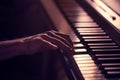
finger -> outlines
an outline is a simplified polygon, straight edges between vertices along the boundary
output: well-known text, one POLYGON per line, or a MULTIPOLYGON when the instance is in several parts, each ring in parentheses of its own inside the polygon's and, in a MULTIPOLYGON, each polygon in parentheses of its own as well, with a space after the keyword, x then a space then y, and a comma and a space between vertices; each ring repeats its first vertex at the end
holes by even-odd
POLYGON ((41 37, 36 37, 33 39, 36 44, 35 44, 38 48, 39 45, 40 47, 39 51, 40 49, 40 51, 44 51, 44 49, 55 50, 58 48, 55 44, 53 44, 50 42, 46 40, 41 37), (38 45, 38 46, 37 46, 37 45, 38 45))
MULTIPOLYGON (((49 36, 54 37, 60 40, 71 47, 72 49, 73 46, 67 41, 69 40, 60 35, 56 35, 54 32, 50 31, 49 31, 47 32, 46 32, 49 36)), ((66 35, 66 37, 67 37, 67 36, 66 35)))
POLYGON ((69 44, 73 46, 73 43, 69 36, 65 34, 52 30, 50 32, 54 33, 59 36, 61 36, 65 39, 66 39, 68 43, 71 43, 69 44))
POLYGON ((54 37, 47 35, 49 34, 45 34, 41 36, 42 38, 46 40, 51 42, 56 45, 59 45, 59 43, 62 45, 66 46, 68 48, 72 48, 70 46, 66 44, 62 41, 54 37))
POLYGON ((73 52, 73 48, 69 47, 70 46, 66 44, 60 40, 50 36, 46 34, 42 35, 41 37, 46 40, 51 42, 51 43, 56 45, 57 46, 61 49, 69 53, 72 53, 73 52))

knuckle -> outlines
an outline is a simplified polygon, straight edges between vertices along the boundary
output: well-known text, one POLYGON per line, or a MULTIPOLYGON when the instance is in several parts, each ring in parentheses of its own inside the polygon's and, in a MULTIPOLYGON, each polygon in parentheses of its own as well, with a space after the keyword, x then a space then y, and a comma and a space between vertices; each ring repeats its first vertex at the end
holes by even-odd
POLYGON ((41 35, 41 37, 48 36, 48 35, 49 34, 45 33, 41 35))

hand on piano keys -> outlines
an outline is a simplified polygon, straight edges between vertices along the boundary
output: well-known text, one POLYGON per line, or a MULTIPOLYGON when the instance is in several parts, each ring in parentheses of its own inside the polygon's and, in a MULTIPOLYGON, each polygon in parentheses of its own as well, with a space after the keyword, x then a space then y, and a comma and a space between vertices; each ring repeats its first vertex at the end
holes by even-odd
MULTIPOLYGON (((37 43, 37 42, 40 43, 40 51, 44 52, 45 51, 48 49, 48 51, 51 50, 55 50, 59 48, 60 49, 68 53, 73 54, 74 53, 73 44, 69 36, 65 34, 52 30, 50 31, 48 31, 44 33, 36 35, 37 36, 33 38, 34 42, 37 43)), ((37 44, 36 45, 37 47, 37 44)))
POLYGON ((2 41, 0 43, 0 60, 4 60, 9 58, 13 58, 11 57, 19 55, 27 54, 27 55, 36 53, 37 52, 49 52, 51 50, 55 50, 59 48, 60 49, 68 53, 69 53, 73 54, 74 52, 74 51, 73 47, 72 42, 68 35, 63 34, 52 30, 53 31, 48 31, 44 33, 42 33, 35 35, 23 38, 16 39, 12 40, 2 41), (7 53, 12 53, 10 54, 7 53))

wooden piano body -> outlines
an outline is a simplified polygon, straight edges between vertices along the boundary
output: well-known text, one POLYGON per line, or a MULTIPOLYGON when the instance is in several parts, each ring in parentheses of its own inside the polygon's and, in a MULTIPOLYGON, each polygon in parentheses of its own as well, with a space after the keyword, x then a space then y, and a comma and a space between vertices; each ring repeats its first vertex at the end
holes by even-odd
MULTIPOLYGON (((73 42, 75 52, 77 53, 73 55, 66 55, 64 54, 62 59, 65 66, 67 66, 66 71, 67 74, 70 80, 119 80, 120 78, 120 15, 117 13, 112 9, 106 5, 104 1, 100 0, 41 0, 41 2, 55 26, 58 31, 69 35, 71 38, 73 42)), ((108 0, 106 1, 110 2, 108 0)), ((120 2, 118 3, 119 5, 120 3, 120 2)), ((116 1, 118 0, 114 0, 116 1)))

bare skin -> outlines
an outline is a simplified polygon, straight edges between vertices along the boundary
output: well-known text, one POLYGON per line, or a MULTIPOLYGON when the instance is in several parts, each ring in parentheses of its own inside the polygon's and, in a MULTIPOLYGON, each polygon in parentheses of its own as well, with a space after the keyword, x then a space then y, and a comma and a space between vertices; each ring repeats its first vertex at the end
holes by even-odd
POLYGON ((52 50, 55 50, 59 48, 60 49, 67 52, 68 53, 74 54, 72 53, 74 53, 73 49, 72 42, 68 35, 63 34, 55 31, 47 31, 47 32, 31 36, 24 38, 17 39, 13 40, 3 41, 0 42, 0 60, 5 60, 11 58, 15 56, 22 55, 28 55, 33 54, 37 52, 44 52, 52 50))

